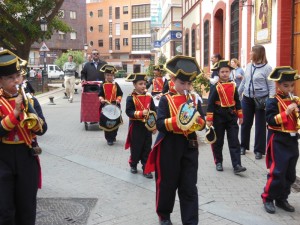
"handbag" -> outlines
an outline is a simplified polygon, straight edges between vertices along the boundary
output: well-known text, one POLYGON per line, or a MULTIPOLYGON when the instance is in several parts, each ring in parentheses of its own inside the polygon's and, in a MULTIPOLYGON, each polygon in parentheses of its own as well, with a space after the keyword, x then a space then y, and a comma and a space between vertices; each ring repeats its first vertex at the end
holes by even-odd
MULTIPOLYGON (((256 97, 255 94, 254 86, 253 81, 253 76, 255 71, 257 67, 255 67, 252 63, 251 68, 251 81, 250 81, 252 85, 253 93, 253 98, 255 106, 255 109, 260 110, 265 110, 266 104, 267 98, 268 100, 269 95, 268 95, 261 97, 256 97), (252 72, 252 67, 254 67, 254 69, 252 72)), ((262 67, 266 65, 265 63, 262 67)), ((260 66, 259 68, 261 68, 260 66)), ((268 85, 267 86, 268 88, 268 85)), ((250 91, 249 92, 250 94, 250 91)))
POLYGON ((268 96, 260 97, 254 97, 255 108, 261 110, 261 109, 265 109, 266 105, 266 102, 269 96, 267 95, 268 96))

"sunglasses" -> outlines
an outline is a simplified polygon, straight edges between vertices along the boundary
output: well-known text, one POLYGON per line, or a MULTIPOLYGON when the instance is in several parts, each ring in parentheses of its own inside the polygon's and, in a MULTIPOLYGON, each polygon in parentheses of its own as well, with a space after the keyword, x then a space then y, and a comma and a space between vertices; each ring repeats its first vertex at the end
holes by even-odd
POLYGON ((94 55, 99 55, 99 53, 91 53, 94 55))

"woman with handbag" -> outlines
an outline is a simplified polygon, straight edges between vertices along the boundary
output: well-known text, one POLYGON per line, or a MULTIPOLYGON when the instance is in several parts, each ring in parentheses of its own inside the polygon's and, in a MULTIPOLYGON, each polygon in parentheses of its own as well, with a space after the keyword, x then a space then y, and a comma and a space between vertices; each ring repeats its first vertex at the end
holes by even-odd
POLYGON ((263 154, 265 156, 266 144, 266 128, 265 105, 267 98, 275 95, 275 85, 274 81, 268 80, 268 76, 272 71, 272 67, 268 63, 264 46, 260 45, 256 45, 252 47, 250 55, 252 62, 247 65, 244 78, 241 83, 238 91, 240 95, 243 94, 242 103, 242 108, 244 117, 244 121, 241 127, 241 155, 245 155, 246 150, 250 150, 250 138, 251 130, 255 116, 255 136, 254 147, 255 159, 261 159, 263 154))

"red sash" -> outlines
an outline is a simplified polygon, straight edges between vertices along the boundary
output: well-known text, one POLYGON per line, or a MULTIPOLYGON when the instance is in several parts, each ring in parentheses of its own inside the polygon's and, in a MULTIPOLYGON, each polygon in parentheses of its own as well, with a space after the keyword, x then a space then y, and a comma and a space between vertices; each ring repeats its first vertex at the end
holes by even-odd
POLYGON ((221 107, 230 107, 235 106, 234 94, 235 90, 235 85, 233 82, 230 82, 226 83, 218 83, 216 87, 216 89, 218 93, 220 99, 221 105, 221 107))
POLYGON ((104 91, 105 99, 109 101, 109 102, 116 101, 117 89, 117 88, 116 84, 112 83, 104 83, 103 86, 104 91))

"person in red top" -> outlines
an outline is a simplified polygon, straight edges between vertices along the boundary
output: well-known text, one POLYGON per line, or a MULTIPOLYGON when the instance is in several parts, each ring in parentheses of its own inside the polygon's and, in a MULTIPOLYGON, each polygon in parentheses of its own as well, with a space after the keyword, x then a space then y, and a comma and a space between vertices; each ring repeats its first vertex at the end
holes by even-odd
POLYGON ((20 67, 23 63, 19 57, 8 50, 0 50, 0 142, 0 224, 34 225, 36 217, 36 200, 38 188, 40 187, 40 171, 38 159, 33 145, 33 141, 36 135, 42 135, 46 132, 47 128, 44 118, 40 118, 40 114, 34 111, 29 104, 29 99, 23 99, 26 94, 20 94, 20 92, 24 93, 20 87, 18 87, 21 77, 20 67), (25 116, 31 117, 31 120, 24 120, 25 116))
POLYGON ((152 133, 155 133, 155 131, 148 130, 145 125, 148 118, 150 112, 155 112, 156 110, 152 97, 146 90, 146 85, 147 79, 146 74, 130 74, 125 80, 129 82, 133 82, 134 88, 133 92, 127 97, 126 102, 126 113, 129 118, 129 127, 128 134, 125 146, 125 150, 126 149, 130 148, 130 157, 129 162, 131 169, 131 173, 136 174, 137 172, 137 165, 140 161, 142 165, 143 173, 144 177, 151 179, 153 178, 153 175, 144 171, 148 156, 151 150, 152 140, 152 133))
POLYGON ((237 119, 241 125, 243 122, 243 116, 240 102, 238 92, 236 88, 236 84, 230 80, 230 73, 233 68, 230 66, 230 62, 227 60, 220 60, 214 69, 218 71, 219 77, 219 81, 215 85, 211 87, 210 92, 210 96, 208 100, 208 105, 206 121, 208 127, 214 125, 216 136, 216 142, 211 145, 213 153, 217 171, 223 171, 223 157, 222 153, 224 141, 224 137, 225 131, 227 134, 228 143, 231 159, 232 165, 234 169, 234 173, 238 174, 245 171, 247 169, 241 165, 240 146, 238 137, 239 129, 237 119))
POLYGON ((274 199, 277 207, 289 212, 294 212, 295 208, 291 205, 289 203, 287 199, 291 191, 291 185, 296 181, 296 167, 299 156, 299 146, 298 144, 300 124, 299 111, 300 99, 292 94, 295 87, 296 80, 300 79, 300 77, 294 69, 288 66, 284 66, 280 67, 276 67, 271 73, 267 79, 277 82, 277 90, 274 98, 269 98, 266 103, 266 120, 268 125, 266 165, 269 170, 267 177, 267 181, 261 196, 263 200, 265 211, 272 214, 275 213, 274 199))
POLYGON ((159 133, 146 165, 146 173, 155 171, 156 183, 156 211, 159 217, 160 225, 172 225, 171 218, 170 218, 174 205, 177 189, 180 202, 182 224, 189 224, 194 225, 198 224, 199 217, 198 212, 198 192, 197 187, 198 155, 198 145, 196 131, 201 130, 205 127, 204 115, 200 116, 201 112, 201 104, 189 91, 192 85, 192 81, 201 73, 199 66, 195 58, 184 56, 176 56, 165 64, 165 70, 171 74, 175 87, 166 94, 162 96, 159 104, 157 116, 157 127, 159 133))
MULTIPOLYGON (((100 109, 101 107, 102 109, 105 105, 110 104, 114 104, 118 106, 120 109, 120 104, 122 99, 123 93, 120 87, 117 82, 114 81, 114 75, 117 71, 117 69, 112 65, 105 64, 101 69, 101 72, 103 72, 105 77, 105 80, 100 87, 98 97, 99 95, 99 100, 101 103, 100 109)), ((116 138, 118 130, 119 125, 121 125, 122 121, 121 119, 120 122, 111 128, 105 127, 101 127, 100 125, 100 128, 104 130, 105 136, 106 141, 107 139, 107 144, 111 146, 116 140, 116 138)))
POLYGON ((156 100, 157 104, 159 101, 158 101, 162 95, 165 83, 167 82, 167 80, 164 76, 164 69, 162 64, 161 64, 154 66, 153 72, 154 76, 147 82, 146 88, 149 89, 152 85, 152 89, 151 94, 157 101, 156 100))

